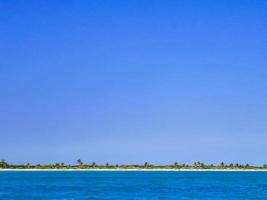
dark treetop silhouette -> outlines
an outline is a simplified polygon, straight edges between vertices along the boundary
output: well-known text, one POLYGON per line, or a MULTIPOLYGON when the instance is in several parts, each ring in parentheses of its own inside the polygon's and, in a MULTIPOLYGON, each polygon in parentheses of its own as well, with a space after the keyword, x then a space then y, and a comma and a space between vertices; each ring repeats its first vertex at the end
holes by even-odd
POLYGON ((6 161, 7 160, 2 159, 0 162, 0 169, 242 169, 266 169, 267 171, 267 165, 265 164, 262 166, 254 166, 247 164, 241 164, 235 163, 237 164, 229 163, 231 164, 226 164, 223 162, 217 165, 213 164, 204 164, 203 162, 197 161, 199 162, 194 162, 192 165, 188 164, 180 164, 176 162, 170 165, 153 165, 147 162, 146 162, 142 165, 123 165, 113 164, 107 163, 103 165, 97 165, 94 161, 90 164, 86 164, 80 159, 77 160, 77 164, 75 165, 68 165, 63 163, 47 164, 42 165, 40 164, 33 165, 29 163, 23 164, 11 164, 6 161))

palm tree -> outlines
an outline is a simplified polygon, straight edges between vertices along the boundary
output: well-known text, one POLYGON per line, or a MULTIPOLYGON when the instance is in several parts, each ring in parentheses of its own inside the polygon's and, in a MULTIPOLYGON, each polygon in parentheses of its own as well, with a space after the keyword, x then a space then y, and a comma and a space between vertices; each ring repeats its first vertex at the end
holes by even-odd
POLYGON ((144 166, 146 169, 149 165, 149 163, 147 162, 146 163, 145 161, 144 166))
POLYGON ((82 166, 83 164, 82 160, 80 159, 77 160, 78 165, 82 166))
POLYGON ((92 162, 92 167, 96 167, 96 163, 94 162, 92 162))
POLYGON ((204 163, 203 163, 199 161, 198 162, 194 162, 194 167, 198 167, 196 168, 202 167, 200 168, 204 167, 204 163))
POLYGON ((176 162, 174 162, 174 166, 177 167, 178 165, 178 163, 176 162))
POLYGON ((8 164, 3 158, 0 162, 0 167, 3 167, 4 168, 8 166, 8 164))

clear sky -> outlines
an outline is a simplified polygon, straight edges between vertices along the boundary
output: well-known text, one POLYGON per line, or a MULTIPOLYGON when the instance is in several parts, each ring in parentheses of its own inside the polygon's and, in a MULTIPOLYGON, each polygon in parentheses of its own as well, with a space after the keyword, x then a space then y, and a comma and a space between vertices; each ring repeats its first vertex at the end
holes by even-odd
POLYGON ((157 1, 153 0, 128 1, 96 0, 92 1, 18 0, 0 0, 0 157, 14 163, 43 163, 60 162, 73 163, 80 157, 84 162, 111 163, 141 163, 146 162, 162 164, 177 162, 181 163, 198 161, 218 163, 222 161, 258 164, 267 163, 267 11, 267 0, 230 0, 226 1, 202 0, 157 1))

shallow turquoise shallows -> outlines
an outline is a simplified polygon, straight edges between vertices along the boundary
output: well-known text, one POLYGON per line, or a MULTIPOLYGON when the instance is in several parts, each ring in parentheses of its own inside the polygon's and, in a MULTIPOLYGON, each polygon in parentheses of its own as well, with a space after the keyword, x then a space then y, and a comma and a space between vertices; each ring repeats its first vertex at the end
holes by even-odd
POLYGON ((267 172, 146 172, 140 172, 130 171, 126 172, 120 171, 113 172, 107 171, 102 172, 82 171, 45 171, 41 172, 37 171, 31 172, 0 172, 0 200, 25 199, 25 200, 38 199, 134 199, 210 199, 214 200, 221 199, 267 199, 267 172))

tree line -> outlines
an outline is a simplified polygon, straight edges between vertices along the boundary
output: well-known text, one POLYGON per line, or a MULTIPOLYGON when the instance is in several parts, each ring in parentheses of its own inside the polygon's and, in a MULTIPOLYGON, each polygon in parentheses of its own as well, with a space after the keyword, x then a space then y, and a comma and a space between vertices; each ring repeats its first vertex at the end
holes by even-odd
POLYGON ((253 165, 245 164, 232 163, 228 164, 222 162, 218 164, 206 164, 202 162, 199 161, 192 164, 181 164, 177 162, 172 163, 174 164, 166 165, 154 165, 147 162, 141 165, 135 164, 137 165, 126 165, 112 164, 108 163, 99 165, 94 162, 93 162, 89 164, 85 163, 80 159, 78 159, 74 165, 65 164, 65 163, 43 164, 32 164, 28 163, 24 164, 11 164, 6 161, 7 160, 2 159, 1 161, 0 159, 0 168, 3 169, 267 169, 267 165, 265 164, 261 166, 257 166, 253 165))

